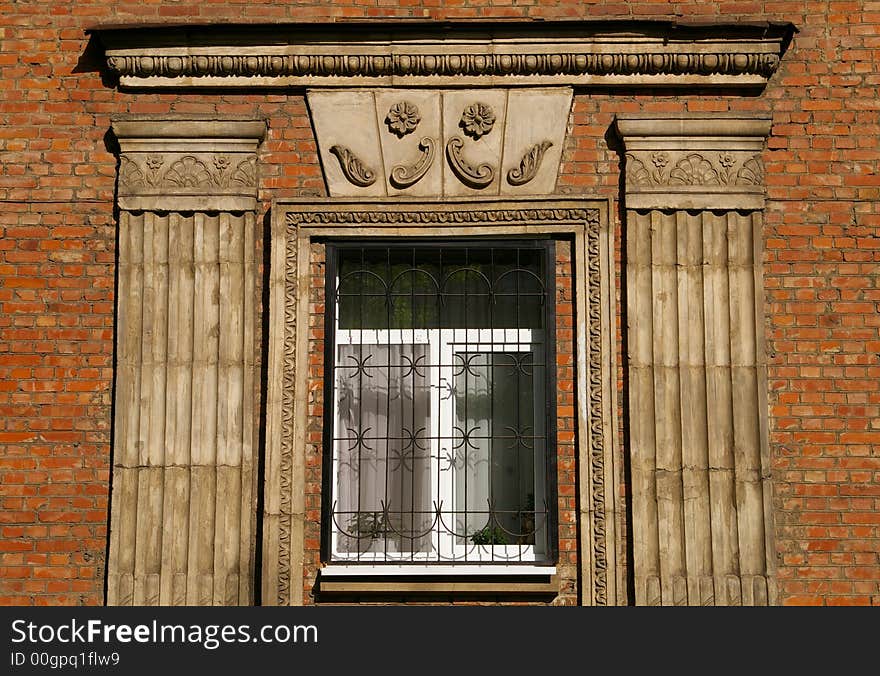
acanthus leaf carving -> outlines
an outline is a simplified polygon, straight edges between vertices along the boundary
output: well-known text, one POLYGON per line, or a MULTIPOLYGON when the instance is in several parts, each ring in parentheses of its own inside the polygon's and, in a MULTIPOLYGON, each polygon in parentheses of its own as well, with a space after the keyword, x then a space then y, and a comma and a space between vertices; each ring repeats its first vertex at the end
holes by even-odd
POLYGON ((446 143, 446 153, 449 164, 457 178, 467 186, 477 190, 485 188, 491 184, 495 176, 495 169, 486 162, 475 166, 462 157, 464 142, 460 137, 455 136, 446 143))
POLYGON ((421 153, 417 161, 413 164, 409 166, 403 165, 397 165, 392 168, 389 179, 391 183, 395 188, 402 189, 408 188, 418 182, 427 172, 433 162, 435 154, 435 142, 431 137, 426 137, 420 140, 419 147, 421 153))
POLYGON ((539 169, 545 153, 547 149, 553 145, 550 140, 545 140, 532 146, 523 156, 520 161, 519 166, 508 171, 507 176, 507 180, 510 185, 517 186, 525 185, 535 178, 539 169))
POLYGON ((330 148, 330 153, 337 157, 342 171, 346 179, 351 183, 359 187, 367 187, 375 183, 377 176, 376 172, 369 167, 348 148, 337 144, 330 148))

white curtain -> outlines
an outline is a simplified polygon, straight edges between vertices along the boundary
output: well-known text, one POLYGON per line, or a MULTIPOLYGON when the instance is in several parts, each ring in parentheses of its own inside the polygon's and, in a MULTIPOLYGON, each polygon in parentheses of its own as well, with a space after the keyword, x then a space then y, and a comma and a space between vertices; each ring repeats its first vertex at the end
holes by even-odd
POLYGON ((337 401, 334 449, 337 472, 334 499, 334 520, 340 532, 338 549, 342 552, 372 552, 406 560, 408 553, 430 550, 429 528, 433 520, 430 479, 430 390, 428 345, 355 345, 339 345, 335 370, 337 401))

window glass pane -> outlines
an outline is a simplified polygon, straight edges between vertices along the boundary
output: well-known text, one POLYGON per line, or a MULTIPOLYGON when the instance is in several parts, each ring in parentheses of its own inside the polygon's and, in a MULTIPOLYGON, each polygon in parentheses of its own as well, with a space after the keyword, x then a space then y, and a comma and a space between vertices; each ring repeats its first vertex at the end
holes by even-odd
POLYGON ((337 292, 340 300, 338 326, 343 329, 420 328, 540 328, 543 323, 545 286, 543 282, 545 271, 542 249, 512 248, 367 247, 340 250, 338 263, 339 283, 337 292))
POLYGON ((539 561, 548 551, 546 378, 548 374, 545 318, 554 288, 547 284, 546 247, 471 245, 417 245, 337 245, 329 303, 335 317, 332 354, 333 407, 331 527, 333 556, 355 561, 439 562, 539 561))
POLYGON ((535 355, 531 352, 499 352, 477 353, 456 353, 454 454, 456 533, 464 533, 474 544, 534 544, 536 524, 534 517, 536 498, 543 503, 543 488, 536 485, 536 466, 542 462, 544 455, 537 455, 535 441, 544 437, 543 417, 535 417, 536 396, 544 391, 535 382, 535 355))
POLYGON ((427 368, 427 345, 342 345, 338 347, 335 373, 337 414, 334 447, 336 475, 334 519, 341 534, 340 550, 346 552, 395 552, 424 550, 431 544, 428 536, 432 516, 430 482, 430 394, 427 368))

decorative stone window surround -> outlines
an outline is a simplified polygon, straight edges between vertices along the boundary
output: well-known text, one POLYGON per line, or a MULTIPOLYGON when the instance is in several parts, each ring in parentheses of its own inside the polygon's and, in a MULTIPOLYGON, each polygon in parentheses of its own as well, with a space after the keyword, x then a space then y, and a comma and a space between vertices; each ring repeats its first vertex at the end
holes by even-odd
MULTIPOLYGON (((119 116, 114 123, 121 151, 117 200, 121 211, 115 443, 108 603, 231 604, 252 602, 254 517, 253 370, 255 150, 266 129, 263 121, 119 116), (200 391, 199 405, 179 407, 177 394, 187 380, 200 391)), ((713 116, 622 116, 615 125, 626 147, 626 205, 630 415, 633 457, 636 603, 773 603, 775 599, 761 327, 757 305, 761 297, 759 236, 764 183, 760 155, 770 122, 756 118, 713 116), (719 428, 729 443, 713 461, 709 420, 681 416, 678 431, 644 415, 659 402, 675 420, 674 389, 682 410, 726 397, 731 412, 719 428), (696 448, 709 454, 704 473, 688 461, 696 448), (702 326, 695 328, 692 311, 703 303, 702 326), (688 361, 701 342, 705 361, 688 361), (712 521, 693 519, 697 504, 712 521), (703 435, 709 448, 684 441, 703 435), (693 272, 704 268, 702 288, 693 272)), ((533 144, 534 175, 525 160, 514 177, 533 185, 512 192, 515 203, 481 195, 479 162, 471 159, 477 183, 450 191, 451 181, 430 187, 426 149, 401 172, 386 157, 380 165, 387 204, 365 197, 371 176, 358 168, 341 188, 326 175, 332 143, 320 151, 330 193, 351 198, 318 203, 280 201, 274 204, 270 288, 270 340, 262 590, 264 604, 302 604, 302 468, 303 373, 293 367, 303 361, 307 304, 295 298, 307 272, 307 245, 312 236, 498 234, 565 232, 576 237, 578 278, 587 280, 577 297, 580 411, 581 602, 613 605, 625 599, 625 581, 618 579, 616 421, 613 357, 613 258, 604 203, 550 200, 561 150, 549 139, 533 144), (415 185, 420 208, 405 193, 415 185)), ((515 89, 584 87, 761 89, 774 73, 795 29, 789 24, 687 26, 666 22, 586 22, 575 24, 436 24, 387 27, 335 26, 326 34, 309 27, 96 28, 121 88, 311 88, 380 88, 397 97, 424 87, 495 88, 509 98, 515 89)), ((415 139, 412 116, 388 129, 399 141, 415 139)), ((338 581, 346 591, 389 583, 338 581)), ((498 179, 491 195, 518 186, 498 179)), ((469 136, 478 145, 491 126, 469 136)), ((437 591, 461 589, 453 581, 437 591)))
MULTIPOLYGON (((578 509, 580 516, 580 597, 585 605, 615 605, 618 601, 615 497, 621 469, 616 462, 615 407, 613 256, 609 231, 609 202, 604 200, 489 200, 447 199, 442 201, 406 200, 391 203, 375 200, 278 200, 273 203, 270 286, 268 380, 263 545, 263 602, 272 605, 300 605, 303 601, 307 384, 308 338, 309 299, 310 241, 317 237, 471 237, 572 235, 575 279, 581 280, 575 292, 577 362, 576 369, 578 441, 578 509)), ((465 585, 452 579, 397 583, 399 592, 463 591, 493 593, 547 592, 555 589, 555 581, 503 582, 496 577, 484 583, 465 585)), ((370 580, 359 576, 346 582, 329 580, 335 590, 348 592, 387 591, 394 582, 374 577, 370 580)))

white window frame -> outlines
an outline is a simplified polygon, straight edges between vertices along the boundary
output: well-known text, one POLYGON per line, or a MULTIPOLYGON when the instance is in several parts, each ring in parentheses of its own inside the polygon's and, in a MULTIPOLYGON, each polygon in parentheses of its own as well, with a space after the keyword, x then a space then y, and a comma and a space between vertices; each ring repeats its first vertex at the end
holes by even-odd
MULTIPOLYGON (((336 329, 334 336, 334 363, 339 345, 429 345, 429 363, 438 365, 430 369, 431 412, 438 414, 430 417, 432 505, 441 505, 441 518, 449 519, 454 528, 455 493, 454 472, 441 473, 440 464, 445 456, 441 437, 451 439, 455 420, 454 373, 454 354, 461 352, 535 352, 539 359, 543 357, 543 331, 523 328, 478 329, 336 329), (452 505, 452 510, 445 510, 444 505, 452 505)), ((330 546, 332 563, 370 563, 391 567, 395 564, 423 563, 427 565, 453 563, 459 566, 474 564, 487 571, 491 564, 540 564, 547 554, 534 544, 480 544, 455 542, 461 538, 436 527, 431 529, 432 551, 428 552, 341 551, 339 545, 340 533, 331 520, 330 546)), ((339 414, 334 372, 333 401, 333 427, 339 429, 339 414)), ((547 392, 543 397, 535 396, 535 421, 542 417, 547 392)), ((535 472, 535 490, 547 491, 546 476, 535 472)), ((332 491, 338 486, 338 464, 332 460, 332 491)), ((335 308, 338 327, 338 303, 335 308)))

